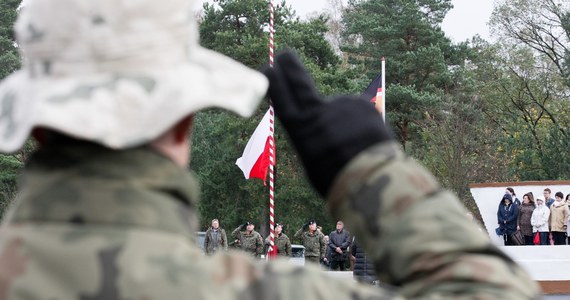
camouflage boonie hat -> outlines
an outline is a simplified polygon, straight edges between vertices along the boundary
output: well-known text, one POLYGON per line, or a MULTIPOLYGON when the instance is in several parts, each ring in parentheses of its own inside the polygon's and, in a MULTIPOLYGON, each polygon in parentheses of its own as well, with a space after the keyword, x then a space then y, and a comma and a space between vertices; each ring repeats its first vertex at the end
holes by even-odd
POLYGON ((88 1, 66 0, 28 0, 22 8, 15 26, 19 46, 24 57, 22 69, 11 75, 0 84, 0 152, 12 152, 20 148, 34 127, 50 128, 77 138, 94 141, 112 148, 125 148, 142 144, 159 136, 178 121, 192 113, 207 107, 222 107, 243 116, 251 115, 265 94, 268 83, 262 74, 218 53, 202 48, 198 43, 199 37, 193 9, 195 0, 106 0, 88 1))

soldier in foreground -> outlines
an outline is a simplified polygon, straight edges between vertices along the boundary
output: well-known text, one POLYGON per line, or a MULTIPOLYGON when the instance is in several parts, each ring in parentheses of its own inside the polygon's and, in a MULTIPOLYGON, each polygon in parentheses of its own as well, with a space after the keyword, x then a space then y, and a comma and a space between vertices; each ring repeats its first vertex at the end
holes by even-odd
POLYGON ((298 268, 281 261, 260 264, 244 255, 221 253, 205 258, 192 240, 197 224, 198 184, 188 171, 190 139, 194 113, 207 107, 221 107, 246 117, 252 114, 267 90, 267 80, 260 74, 214 52, 199 47, 192 0, 109 0, 87 1, 65 0, 28 0, 15 27, 25 66, 0 84, 0 152, 16 152, 31 134, 40 145, 24 169, 18 198, 7 214, 0 232, 0 299, 261 299, 539 299, 538 285, 517 265, 491 244, 488 238, 472 224, 464 221, 465 211, 453 194, 442 189, 432 175, 403 153, 383 125, 376 110, 359 97, 343 96, 324 102, 299 60, 288 52, 276 57, 274 69, 266 70, 275 111, 299 153, 313 186, 325 198, 332 218, 345 220, 375 263, 378 278, 396 289, 377 289, 329 277, 317 267, 298 268))

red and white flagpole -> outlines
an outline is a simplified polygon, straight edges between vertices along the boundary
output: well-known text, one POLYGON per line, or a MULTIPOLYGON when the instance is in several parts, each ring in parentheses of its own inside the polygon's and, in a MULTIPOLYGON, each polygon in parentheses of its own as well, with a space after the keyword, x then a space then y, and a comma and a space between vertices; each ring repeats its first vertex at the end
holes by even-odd
MULTIPOLYGON (((267 257, 274 257, 277 253, 274 242, 275 236, 274 229, 275 221, 274 192, 275 152, 274 129, 274 114, 272 105, 270 104, 269 110, 270 114, 270 153, 269 174, 270 178, 269 183, 269 193, 270 215, 270 246, 268 250, 267 257)), ((270 12, 269 41, 269 63, 272 68, 274 64, 274 5, 273 0, 269 0, 270 12)))
POLYGON ((382 99, 381 107, 382 111, 382 119, 384 122, 385 124, 385 107, 386 99, 385 94, 386 94, 385 75, 385 59, 386 58, 382 57, 381 62, 381 71, 382 73, 381 77, 382 93, 381 99, 382 99))

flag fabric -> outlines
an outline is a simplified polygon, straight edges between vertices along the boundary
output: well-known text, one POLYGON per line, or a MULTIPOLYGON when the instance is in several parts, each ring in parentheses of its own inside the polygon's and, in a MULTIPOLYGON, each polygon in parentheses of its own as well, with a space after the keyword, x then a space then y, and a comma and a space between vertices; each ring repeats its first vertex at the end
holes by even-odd
POLYGON ((265 183, 269 166, 271 161, 275 162, 275 158, 271 159, 271 155, 274 155, 275 151, 272 151, 274 146, 273 135, 271 129, 270 109, 268 110, 257 127, 247 144, 241 157, 237 159, 236 164, 242 171, 246 179, 255 178, 259 178, 265 183))
POLYGON ((369 85, 362 94, 365 98, 370 100, 370 102, 374 104, 376 109, 382 114, 383 103, 382 94, 383 96, 382 77, 382 73, 381 73, 377 75, 377 76, 369 85))

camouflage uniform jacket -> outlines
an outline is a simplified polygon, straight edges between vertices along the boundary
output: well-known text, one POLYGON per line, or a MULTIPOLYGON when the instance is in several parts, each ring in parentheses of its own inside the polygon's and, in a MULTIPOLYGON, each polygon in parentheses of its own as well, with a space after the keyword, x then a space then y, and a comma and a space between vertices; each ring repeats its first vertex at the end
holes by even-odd
POLYGON ((120 151, 113 151, 90 146, 62 146, 58 149, 42 149, 31 158, 24 171, 19 196, 6 215, 0 233, 0 299, 208 299, 241 300, 264 299, 426 299, 528 299, 539 296, 537 285, 514 263, 490 243, 489 239, 464 217, 464 210, 453 194, 442 190, 430 174, 400 152, 395 146, 388 144, 372 148, 353 160, 337 178, 329 200, 330 211, 335 219, 342 219, 362 241, 366 251, 376 264, 377 275, 386 283, 399 287, 392 289, 367 287, 352 281, 332 278, 315 266, 296 267, 278 259, 269 263, 256 262, 240 253, 220 252, 212 256, 204 256, 195 244, 197 185, 192 176, 163 156, 143 147, 120 151))
POLYGON ((204 249, 206 254, 213 254, 216 252, 221 250, 226 251, 228 250, 228 243, 226 234, 224 229, 220 228, 218 228, 216 237, 217 243, 217 247, 218 248, 214 249, 214 242, 213 244, 214 235, 213 234, 214 230, 212 227, 208 228, 205 234, 204 243, 204 249))
POLYGON ((324 239, 324 235, 320 231, 316 230, 312 234, 308 231, 304 231, 302 227, 295 233, 294 237, 302 240, 302 243, 305 248, 305 257, 317 257, 321 258, 325 256, 326 252, 325 251, 326 245, 324 239))
MULTIPOLYGON (((277 248, 278 254, 280 256, 288 257, 291 256, 292 250, 292 248, 290 240, 286 234, 282 233, 280 235, 275 237, 274 239, 274 243, 277 248)), ((270 237, 268 236, 265 240, 265 247, 264 252, 267 253, 269 245, 270 245, 270 237)))
POLYGON ((255 257, 260 256, 263 252, 263 240, 260 234, 254 230, 249 233, 246 231, 241 231, 241 225, 232 232, 234 239, 239 241, 239 246, 242 250, 255 257))

